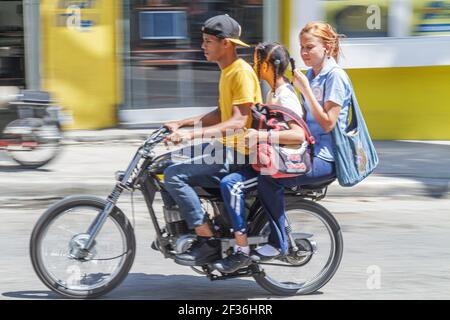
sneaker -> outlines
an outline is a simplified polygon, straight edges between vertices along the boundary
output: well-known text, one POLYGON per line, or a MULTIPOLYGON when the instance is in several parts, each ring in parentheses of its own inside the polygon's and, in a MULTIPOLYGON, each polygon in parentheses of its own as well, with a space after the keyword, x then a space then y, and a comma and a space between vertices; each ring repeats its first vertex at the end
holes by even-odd
POLYGON ((225 258, 214 263, 214 268, 223 273, 232 273, 242 268, 249 266, 252 262, 252 260, 249 255, 246 254, 240 251, 238 251, 225 258))
POLYGON ((178 264, 188 266, 200 266, 216 261, 220 258, 220 240, 212 238, 198 238, 197 240, 187 252, 175 255, 175 262, 178 264))

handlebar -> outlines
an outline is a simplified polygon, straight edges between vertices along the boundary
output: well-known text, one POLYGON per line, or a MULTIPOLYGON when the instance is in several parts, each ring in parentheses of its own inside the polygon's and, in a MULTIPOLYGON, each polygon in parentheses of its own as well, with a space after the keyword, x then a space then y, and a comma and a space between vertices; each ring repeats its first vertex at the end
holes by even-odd
POLYGON ((171 133, 168 127, 164 126, 161 126, 161 127, 152 133, 147 139, 144 144, 144 145, 148 147, 158 143, 164 140, 164 138, 170 134, 171 133))

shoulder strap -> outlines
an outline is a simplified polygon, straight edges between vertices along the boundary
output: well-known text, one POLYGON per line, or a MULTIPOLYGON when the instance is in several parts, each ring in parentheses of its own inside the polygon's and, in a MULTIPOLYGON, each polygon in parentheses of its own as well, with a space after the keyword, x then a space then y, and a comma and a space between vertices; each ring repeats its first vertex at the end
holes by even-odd
POLYGON ((262 106, 264 106, 267 108, 270 113, 280 113, 289 117, 301 127, 302 127, 305 132, 306 136, 306 138, 309 144, 315 144, 315 140, 309 129, 309 128, 305 121, 296 113, 290 109, 276 104, 266 104, 262 106))
POLYGON ((324 106, 323 107, 325 106, 325 101, 326 103, 325 99, 326 85, 326 84, 328 80, 329 76, 329 75, 334 69, 339 68, 340 68, 339 66, 335 66, 331 68, 328 73, 327 72, 326 78, 323 85, 323 100, 322 98, 324 106))
MULTIPOLYGON (((350 84, 351 96, 350 106, 352 114, 352 119, 350 124, 348 125, 353 126, 359 126, 360 121, 364 122, 364 120, 360 109, 357 101, 353 85, 351 79, 346 72, 346 76, 350 84), (354 123, 357 122, 356 124, 354 123)), ((325 100, 326 81, 328 80, 328 76, 324 83, 323 94, 323 100, 325 100)), ((341 68, 338 66, 334 66, 330 71, 330 72, 337 68, 341 68)), ((340 130, 339 124, 334 127, 340 130)))

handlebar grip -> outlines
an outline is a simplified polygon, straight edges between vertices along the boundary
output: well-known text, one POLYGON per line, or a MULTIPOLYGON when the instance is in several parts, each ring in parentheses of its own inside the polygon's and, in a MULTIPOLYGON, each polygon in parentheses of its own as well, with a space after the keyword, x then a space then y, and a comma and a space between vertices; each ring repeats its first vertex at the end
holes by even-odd
POLYGON ((171 132, 170 128, 164 125, 160 128, 161 132, 161 133, 165 134, 166 133, 171 133, 171 132))

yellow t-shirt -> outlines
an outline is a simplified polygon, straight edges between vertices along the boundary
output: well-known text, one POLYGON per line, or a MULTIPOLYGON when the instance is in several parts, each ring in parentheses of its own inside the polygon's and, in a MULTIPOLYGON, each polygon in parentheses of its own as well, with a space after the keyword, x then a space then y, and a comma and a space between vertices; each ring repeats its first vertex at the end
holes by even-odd
MULTIPOLYGON (((223 70, 222 69, 219 86, 219 103, 222 122, 229 120, 232 116, 233 110, 233 106, 242 104, 251 103, 254 105, 258 103, 262 103, 262 96, 259 81, 255 72, 251 66, 242 59, 238 59, 223 70)), ((244 134, 239 134, 222 139, 222 143, 227 146, 235 148, 240 152, 246 154, 250 153, 244 145, 244 134)), ((250 128, 252 120, 251 114, 250 114, 245 128, 250 128)))

